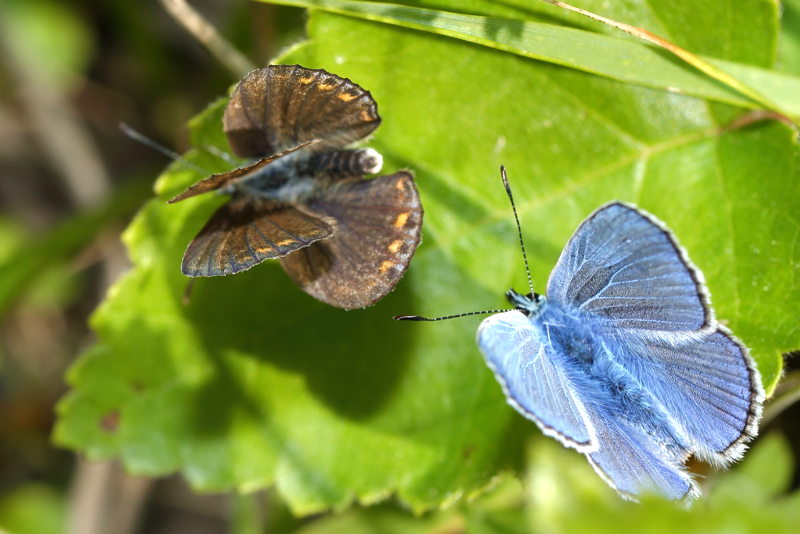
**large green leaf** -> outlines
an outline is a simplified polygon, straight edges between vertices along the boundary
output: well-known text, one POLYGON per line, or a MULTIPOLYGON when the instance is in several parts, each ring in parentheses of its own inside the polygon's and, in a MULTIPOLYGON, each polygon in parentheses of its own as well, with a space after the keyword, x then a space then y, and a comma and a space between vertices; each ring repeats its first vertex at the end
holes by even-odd
MULTIPOLYGON (((279 59, 348 76, 374 93, 384 120, 370 144, 386 154, 385 169, 413 168, 426 211, 423 241, 405 279, 392 294, 370 309, 345 312, 318 303, 293 286, 274 261, 233 277, 198 280, 188 304, 181 303, 188 281, 178 270, 184 248, 222 199, 207 195, 169 206, 164 201, 200 176, 176 164, 159 179, 158 197, 147 204, 124 235, 136 268, 115 286, 92 320, 100 342, 77 363, 68 378, 73 389, 61 405, 56 441, 98 457, 119 456, 132 472, 155 475, 180 470, 199 490, 254 489, 274 483, 298 513, 383 499, 392 492, 415 510, 441 505, 480 490, 505 470, 522 466, 523 436, 534 427, 511 410, 473 343, 479 317, 429 324, 392 322, 390 316, 405 313, 432 315, 504 306, 502 293, 509 287, 524 288, 525 277, 508 203, 499 179, 498 166, 505 163, 518 201, 536 288, 541 289, 566 240, 586 214, 611 198, 635 202, 660 217, 674 230, 708 280, 717 313, 752 349, 768 390, 773 388, 781 369, 780 352, 800 347, 795 310, 800 291, 796 278, 798 227, 798 150, 789 127, 768 122, 725 128, 741 111, 686 96, 626 84, 437 35, 313 11, 309 20, 310 41, 279 59)), ((227 168, 202 148, 211 145, 227 149, 220 127, 222 100, 192 123, 196 150, 188 158, 213 172, 227 168)), ((748 26, 751 43, 775 42, 771 5, 747 1, 749 21, 735 16, 716 22, 723 33, 750 21, 769 21, 748 26)), ((703 42, 705 17, 664 21, 663 36, 674 30, 703 42)), ((748 42, 736 42, 716 55, 738 59, 747 56, 748 42)))
POLYGON ((375 506, 367 509, 356 507, 344 513, 317 518, 299 530, 282 530, 270 527, 269 532, 292 532, 296 534, 359 534, 375 533, 432 534, 446 532, 468 532, 472 534, 509 534, 531 532, 546 532, 554 534, 625 533, 671 534, 679 524, 681 533, 738 532, 762 532, 766 527, 771 534, 795 534, 800 516, 800 492, 790 491, 793 466, 791 445, 781 434, 772 433, 759 441, 736 471, 716 477, 706 485, 707 500, 688 508, 682 504, 649 498, 642 503, 623 502, 597 477, 584 457, 546 438, 532 439, 528 474, 524 484, 506 482, 490 495, 481 497, 466 505, 412 519, 392 505, 375 506))

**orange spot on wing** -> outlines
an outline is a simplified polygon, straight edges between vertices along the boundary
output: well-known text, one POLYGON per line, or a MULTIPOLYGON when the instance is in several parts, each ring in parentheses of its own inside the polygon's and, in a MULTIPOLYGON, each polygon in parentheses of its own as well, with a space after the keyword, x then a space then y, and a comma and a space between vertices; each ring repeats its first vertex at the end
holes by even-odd
POLYGON ((381 273, 384 273, 388 270, 393 266, 393 262, 392 262, 388 260, 384 260, 381 264, 379 269, 381 273))
POLYGON ((339 99, 345 102, 349 102, 353 100, 359 96, 357 94, 349 93, 339 93, 341 94, 337 95, 339 99))
POLYGON ((397 253, 397 252, 400 248, 402 244, 402 240, 395 240, 388 246, 388 250, 393 253, 397 253))
POLYGON ((405 212, 398 215, 393 225, 397 228, 402 228, 406 223, 408 219, 410 214, 407 212, 405 212))
POLYGON ((279 242, 276 243, 277 246, 283 246, 294 242, 295 240, 290 238, 279 241, 279 242))

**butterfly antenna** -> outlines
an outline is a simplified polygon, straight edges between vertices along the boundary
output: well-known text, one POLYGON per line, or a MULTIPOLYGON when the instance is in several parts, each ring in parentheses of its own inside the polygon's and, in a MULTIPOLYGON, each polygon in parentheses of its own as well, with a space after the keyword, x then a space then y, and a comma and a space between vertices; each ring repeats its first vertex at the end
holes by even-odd
POLYGON ((182 156, 142 134, 123 122, 120 122, 118 126, 123 133, 132 139, 150 148, 175 161, 179 161, 184 165, 202 174, 211 174, 210 172, 188 161, 182 156))
POLYGON ((197 280, 196 278, 190 278, 188 283, 181 298, 181 302, 183 306, 189 306, 191 302, 192 292, 193 294, 193 289, 197 280))
POLYGON ((534 294, 534 290, 528 261, 522 234, 521 227, 513 196, 507 176, 505 167, 501 165, 500 169, 501 173, 501 177, 509 199, 511 204, 517 228, 519 241, 522 253, 527 277, 531 294, 534 294))
POLYGON ((393 316, 393 320, 420 321, 438 321, 463 317, 476 315, 493 314, 508 311, 508 309, 499 309, 495 310, 489 310, 468 312, 445 316, 430 318, 414 315, 401 315, 393 316))
MULTIPOLYGON (((522 253, 531 294, 534 294, 533 285, 522 235, 521 227, 511 189, 508 180, 505 167, 500 166, 502 180, 511 204, 515 219, 522 253)), ((395 316, 392 318, 396 320, 419 321, 438 321, 463 317, 476 315, 493 314, 509 311, 509 309, 496 309, 494 310, 489 310, 468 312, 451 315, 430 318, 414 315, 401 315, 395 316)))
POLYGON ((204 145, 203 148, 204 150, 225 162, 231 165, 238 165, 236 159, 226 152, 212 145, 204 145))

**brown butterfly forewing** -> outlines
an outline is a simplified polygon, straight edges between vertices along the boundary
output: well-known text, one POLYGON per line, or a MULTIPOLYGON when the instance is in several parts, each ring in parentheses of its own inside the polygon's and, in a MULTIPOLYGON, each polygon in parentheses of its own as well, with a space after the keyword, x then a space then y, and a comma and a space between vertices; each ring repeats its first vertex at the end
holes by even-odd
POLYGON ((201 193, 219 189, 232 195, 232 200, 218 210, 187 248, 181 268, 187 276, 219 276, 243 271, 269 258, 278 258, 291 278, 309 294, 331 305, 344 308, 364 307, 384 297, 402 277, 419 241, 422 209, 412 175, 408 171, 367 180, 361 176, 379 170, 379 155, 370 149, 348 150, 342 148, 369 135, 381 123, 376 104, 369 93, 351 81, 323 71, 292 65, 276 65, 250 72, 236 87, 226 108, 223 125, 231 147, 238 156, 262 158, 249 166, 205 179, 170 201, 176 202, 201 193))

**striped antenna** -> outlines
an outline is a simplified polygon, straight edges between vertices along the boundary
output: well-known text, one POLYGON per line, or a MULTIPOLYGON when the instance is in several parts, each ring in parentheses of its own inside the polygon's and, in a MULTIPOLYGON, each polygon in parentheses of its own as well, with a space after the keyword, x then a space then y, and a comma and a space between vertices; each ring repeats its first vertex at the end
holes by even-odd
POLYGON ((519 241, 523 257, 527 278, 531 295, 535 294, 534 290, 528 261, 523 239, 521 227, 512 193, 506 172, 505 167, 501 165, 501 177, 511 204, 517 228, 519 241))
POLYGON ((445 316, 430 318, 414 315, 401 315, 393 316, 393 320, 422 321, 438 321, 463 317, 468 316, 488 314, 493 314, 508 311, 508 309, 497 309, 495 310, 488 310, 468 312, 445 316))
MULTIPOLYGON (((519 240, 523 256, 527 277, 532 296, 534 292, 527 256, 524 245, 521 228, 515 204, 504 165, 500 167, 502 180, 511 204, 517 228, 519 240)), ((430 318, 414 315, 401 315, 395 316, 392 318, 396 320, 419 321, 438 321, 463 317, 476 315, 493 314, 508 311, 510 309, 496 309, 494 310, 488 310, 467 312, 444 316, 430 318)))

